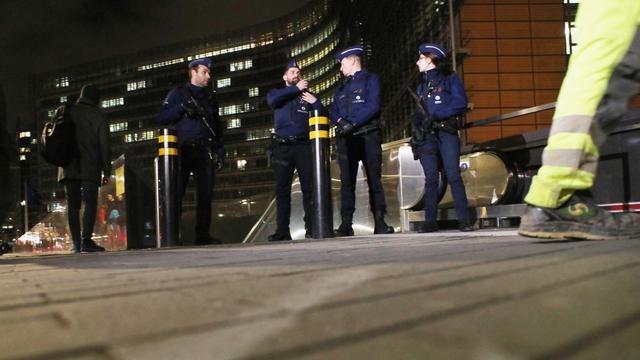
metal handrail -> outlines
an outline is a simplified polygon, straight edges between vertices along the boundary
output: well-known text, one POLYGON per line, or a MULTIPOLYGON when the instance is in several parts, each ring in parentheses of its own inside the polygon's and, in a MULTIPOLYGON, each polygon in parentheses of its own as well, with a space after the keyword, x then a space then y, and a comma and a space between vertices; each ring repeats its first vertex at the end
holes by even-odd
POLYGON ((473 122, 464 124, 464 129, 472 128, 473 127, 482 126, 509 119, 542 111, 555 108, 557 102, 552 102, 528 108, 523 109, 513 112, 505 114, 495 116, 473 122))

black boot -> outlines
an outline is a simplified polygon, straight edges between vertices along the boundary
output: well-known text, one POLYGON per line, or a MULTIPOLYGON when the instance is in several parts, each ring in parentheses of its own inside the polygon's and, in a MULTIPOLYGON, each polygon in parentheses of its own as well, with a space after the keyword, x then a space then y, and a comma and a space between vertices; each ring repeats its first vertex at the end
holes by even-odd
POLYGON ((339 228, 334 230, 334 234, 336 237, 353 236, 354 234, 351 221, 347 222, 343 221, 339 227, 339 228))
POLYGON ((277 232, 273 234, 268 236, 268 241, 272 242, 273 241, 285 241, 292 240, 291 236, 289 232, 283 233, 276 231, 277 232))
POLYGON ((92 239, 87 239, 89 240, 83 240, 81 250, 81 252, 85 253, 98 252, 104 252, 105 248, 96 244, 92 239))
POLYGON ((386 224, 386 223, 384 219, 384 213, 377 213, 374 220, 375 222, 374 234, 390 234, 394 233, 394 228, 386 224))
POLYGON ((462 219, 458 221, 459 229, 462 232, 470 232, 475 230, 472 224, 469 219, 462 219))
POLYGON ((427 219, 421 226, 418 231, 418 233, 426 233, 437 232, 438 230, 437 222, 433 221, 428 221, 427 219))

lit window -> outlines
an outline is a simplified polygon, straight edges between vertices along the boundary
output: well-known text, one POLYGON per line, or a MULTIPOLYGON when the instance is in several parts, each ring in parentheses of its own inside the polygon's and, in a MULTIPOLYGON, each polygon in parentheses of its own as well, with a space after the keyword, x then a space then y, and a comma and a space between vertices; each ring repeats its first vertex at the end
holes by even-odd
POLYGON ((339 40, 335 39, 321 50, 320 51, 305 58, 298 62, 298 64, 302 69, 316 62, 325 57, 333 51, 337 45, 338 41, 339 40))
POLYGON ((55 114, 56 110, 55 109, 53 110, 48 110, 48 112, 47 113, 49 118, 52 118, 55 114))
POLYGON ((241 126, 241 119, 239 118, 235 118, 231 119, 228 119, 227 122, 227 129, 240 128, 241 126))
POLYGON ((107 108, 111 107, 124 105, 124 98, 122 97, 118 98, 105 100, 102 101, 102 108, 107 108))
POLYGON ((30 131, 26 131, 24 132, 20 132, 19 134, 19 138, 26 138, 31 137, 31 135, 30 131))
POLYGON ((230 64, 230 70, 231 72, 243 70, 253 67, 252 60, 250 59, 248 60, 247 60, 236 62, 230 64))
POLYGON ((67 87, 69 86, 69 80, 68 76, 63 76, 65 77, 57 78, 55 80, 55 86, 56 88, 67 87))
POLYGON ((110 124, 109 127, 111 133, 116 132, 123 131, 128 129, 128 123, 126 122, 120 122, 118 123, 110 124))
POLYGON ((19 157, 20 161, 26 161, 26 156, 24 155, 20 155, 19 157))
POLYGON ((146 88, 146 81, 144 80, 140 80, 142 81, 137 81, 131 82, 127 84, 127 91, 132 91, 140 89, 146 88))
POLYGON ((310 91, 314 93, 319 93, 329 88, 340 80, 340 76, 339 74, 335 74, 327 79, 326 79, 322 82, 317 84, 310 88, 310 91))
POLYGON ((124 135, 124 142, 127 143, 143 141, 152 140, 156 138, 156 136, 155 131, 151 130, 147 131, 143 131, 124 135))
POLYGON ((246 134, 246 140, 256 140, 270 138, 274 130, 273 128, 268 128, 270 129, 259 129, 249 130, 246 134))
POLYGON ((242 160, 237 160, 237 169, 240 170, 245 170, 246 168, 247 160, 241 159, 242 160))
POLYGON ((231 85, 231 78, 223 78, 225 79, 221 79, 217 80, 217 88, 221 88, 226 87, 231 85))
POLYGON ((60 99, 60 103, 66 103, 67 101, 67 96, 61 96, 60 99))
POLYGON ((309 40, 302 44, 296 46, 291 49, 290 56, 294 57, 312 48, 321 42, 328 37, 332 33, 333 33, 337 26, 337 20, 335 20, 322 30, 317 33, 311 40, 309 40))
POLYGON ((176 64, 184 62, 184 58, 175 58, 177 59, 168 60, 151 64, 143 65, 138 67, 137 69, 138 71, 142 71, 157 68, 176 64))
POLYGON ((223 116, 226 115, 230 115, 247 112, 251 110, 251 108, 250 104, 246 103, 242 104, 239 104, 231 105, 220 107, 219 111, 219 115, 223 116))
POLYGON ((267 45, 267 43, 261 43, 257 44, 252 42, 245 44, 221 49, 195 55, 193 58, 198 58, 215 56, 223 54, 235 52, 249 49, 254 48, 257 46, 267 45))
POLYGON ((248 93, 249 97, 254 97, 259 96, 259 87, 249 88, 248 93))

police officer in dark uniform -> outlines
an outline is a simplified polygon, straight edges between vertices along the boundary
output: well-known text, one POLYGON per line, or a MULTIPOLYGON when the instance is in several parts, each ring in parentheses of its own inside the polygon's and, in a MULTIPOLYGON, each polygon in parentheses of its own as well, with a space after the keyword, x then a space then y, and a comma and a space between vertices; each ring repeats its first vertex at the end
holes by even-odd
POLYGON ((316 110, 322 113, 323 107, 320 100, 308 90, 309 82, 300 77, 300 69, 295 60, 291 60, 286 66, 283 78, 286 87, 269 90, 267 97, 267 103, 274 111, 274 126, 275 132, 272 136, 272 166, 276 179, 277 229, 275 233, 269 236, 268 241, 291 240, 289 227, 291 195, 291 187, 295 169, 297 169, 303 195, 304 219, 306 232, 305 237, 311 238, 311 223, 312 211, 311 207, 313 178, 312 156, 309 137, 309 111, 316 110))
POLYGON ((444 170, 447 181, 451 187, 460 231, 472 231, 467 206, 467 199, 459 168, 460 144, 457 132, 461 124, 461 118, 467 107, 467 98, 462 83, 456 75, 451 72, 450 65, 446 62, 447 54, 444 48, 437 44, 421 44, 419 48, 419 57, 416 63, 422 75, 422 80, 418 86, 416 92, 419 97, 419 103, 415 111, 412 115, 412 125, 413 135, 411 141, 415 156, 419 157, 425 176, 424 204, 425 222, 419 232, 432 232, 437 231, 438 171, 440 159, 444 170))
POLYGON ((180 145, 180 162, 179 197, 181 203, 185 194, 190 175, 194 173, 197 195, 196 226, 196 235, 195 244, 202 245, 220 242, 211 237, 209 233, 211 220, 211 205, 216 161, 213 156, 216 155, 219 162, 224 158, 224 148, 222 140, 222 127, 218 112, 218 105, 213 92, 207 89, 210 78, 211 58, 201 58, 190 62, 188 66, 190 81, 183 86, 179 86, 171 90, 165 99, 159 113, 158 120, 161 124, 173 126, 177 131, 178 140, 180 145))
POLYGON ((386 234, 393 233, 394 229, 385 223, 386 204, 381 179, 381 163, 382 159, 381 138, 379 127, 379 119, 381 99, 381 82, 378 75, 362 69, 361 57, 364 53, 363 48, 359 46, 352 46, 341 51, 335 56, 341 64, 341 71, 346 78, 344 84, 339 87, 334 97, 334 103, 329 114, 332 124, 336 125, 336 148, 337 158, 341 173, 341 225, 334 231, 337 236, 353 236, 352 220, 355 209, 355 188, 359 161, 362 161, 367 175, 367 181, 369 189, 370 207, 375 219, 374 234, 386 234))

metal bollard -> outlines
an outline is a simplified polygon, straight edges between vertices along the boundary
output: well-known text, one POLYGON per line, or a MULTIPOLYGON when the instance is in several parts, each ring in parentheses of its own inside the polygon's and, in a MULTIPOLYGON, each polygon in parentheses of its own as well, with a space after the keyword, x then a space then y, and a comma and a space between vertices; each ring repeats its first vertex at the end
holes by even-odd
POLYGON ((162 129, 161 134, 158 138, 158 155, 155 161, 156 199, 157 247, 175 246, 179 244, 179 214, 180 214, 178 194, 178 157, 179 153, 177 136, 175 129, 162 129))
POLYGON ((312 221, 312 237, 316 239, 328 238, 333 237, 333 216, 332 212, 330 164, 329 149, 330 144, 329 133, 329 122, 328 117, 320 117, 316 109, 310 116, 309 121, 309 135, 311 142, 313 161, 313 201, 314 203, 312 221))

